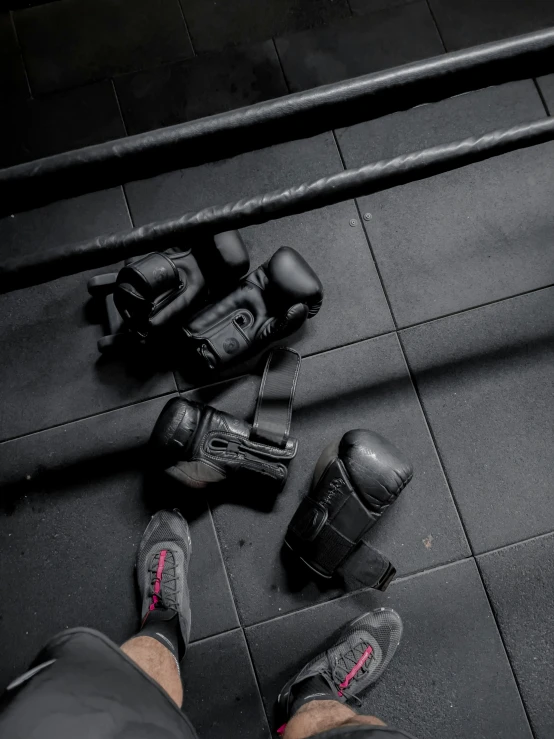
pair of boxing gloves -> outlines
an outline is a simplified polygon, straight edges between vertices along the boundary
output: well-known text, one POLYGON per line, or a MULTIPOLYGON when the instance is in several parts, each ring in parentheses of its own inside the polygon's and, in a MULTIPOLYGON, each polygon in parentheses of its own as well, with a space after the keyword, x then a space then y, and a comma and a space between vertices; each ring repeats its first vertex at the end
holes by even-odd
MULTIPOLYGON (((301 502, 288 527, 284 543, 313 571, 323 578, 341 577, 348 585, 367 586, 384 591, 395 574, 395 569, 382 554, 368 545, 364 537, 406 486, 412 477, 412 468, 395 446, 379 435, 367 430, 352 430, 323 451, 316 465, 310 492, 301 502)), ((203 488, 227 479, 240 485, 239 473, 246 472, 257 476, 266 493, 269 482, 280 491, 286 482, 288 467, 297 450, 297 440, 284 436, 280 445, 257 438, 253 426, 213 407, 175 397, 164 408, 154 428, 151 440, 156 461, 175 479, 191 488, 203 488)))
POLYGON ((175 328, 206 369, 219 370, 247 356, 259 354, 274 342, 288 336, 300 328, 305 321, 318 313, 323 297, 323 288, 316 274, 299 253, 288 247, 282 247, 264 264, 248 274, 250 263, 244 243, 236 230, 206 238, 193 249, 181 250, 174 248, 162 253, 151 253, 127 263, 118 273, 113 296, 115 305, 127 328, 143 339, 162 329, 175 328))

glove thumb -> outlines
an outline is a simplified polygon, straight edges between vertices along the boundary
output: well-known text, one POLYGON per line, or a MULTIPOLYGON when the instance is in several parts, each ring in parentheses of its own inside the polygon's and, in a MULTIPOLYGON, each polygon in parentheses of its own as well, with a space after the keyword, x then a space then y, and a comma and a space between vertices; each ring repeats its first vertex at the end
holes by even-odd
POLYGON ((259 338, 264 341, 269 340, 274 340, 288 336, 295 332, 304 324, 307 319, 309 311, 308 306, 303 303, 299 303, 290 307, 286 313, 271 320, 264 328, 259 338))

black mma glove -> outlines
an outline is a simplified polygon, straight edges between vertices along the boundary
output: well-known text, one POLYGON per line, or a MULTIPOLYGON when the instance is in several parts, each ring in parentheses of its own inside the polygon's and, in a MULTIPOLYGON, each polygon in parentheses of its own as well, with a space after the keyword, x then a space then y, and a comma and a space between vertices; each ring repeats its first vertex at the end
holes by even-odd
POLYGON ((207 307, 184 325, 183 329, 190 342, 196 349, 203 365, 211 369, 221 369, 244 356, 262 352, 273 342, 289 335, 298 330, 307 319, 316 315, 323 299, 323 290, 320 280, 301 255, 292 248, 281 247, 266 263, 248 275, 233 292, 215 304, 207 307))
POLYGON ((157 465, 161 465, 170 476, 191 488, 203 488, 240 472, 254 473, 262 478, 265 486, 270 483, 273 490, 281 490, 287 479, 288 465, 297 453, 297 440, 289 437, 292 403, 300 365, 300 356, 291 349, 275 349, 266 363, 253 425, 207 405, 175 397, 167 403, 157 421, 151 437, 151 445, 157 465))
POLYGON ((214 299, 232 289, 239 280, 245 276, 249 268, 249 257, 241 237, 238 231, 229 231, 210 237, 202 242, 195 242, 194 249, 181 250, 175 247, 162 253, 151 253, 128 262, 119 272, 114 289, 113 299, 126 327, 144 337, 152 330, 166 325, 177 316, 187 318, 183 314, 191 315, 210 299, 214 299))
POLYGON ((347 581, 384 590, 394 575, 396 569, 379 553, 361 539, 395 500, 412 478, 412 467, 392 444, 378 434, 365 430, 353 430, 346 433, 340 441, 326 448, 317 462, 311 491, 301 502, 289 525, 285 542, 313 571, 325 578, 330 578, 337 574, 347 581))

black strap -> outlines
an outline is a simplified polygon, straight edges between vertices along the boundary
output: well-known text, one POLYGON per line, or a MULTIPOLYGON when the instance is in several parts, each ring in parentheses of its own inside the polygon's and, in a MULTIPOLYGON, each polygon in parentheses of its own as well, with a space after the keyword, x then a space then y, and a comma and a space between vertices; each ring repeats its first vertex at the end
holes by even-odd
POLYGON ((362 539, 335 571, 343 580, 348 590, 356 590, 362 587, 369 587, 382 591, 386 590, 396 573, 396 569, 382 553, 369 545, 366 541, 362 539))
POLYGON ((251 440, 283 448, 286 444, 289 436, 293 402, 301 361, 299 353, 289 348, 281 347, 272 350, 266 363, 259 392, 254 420, 250 436, 251 440))

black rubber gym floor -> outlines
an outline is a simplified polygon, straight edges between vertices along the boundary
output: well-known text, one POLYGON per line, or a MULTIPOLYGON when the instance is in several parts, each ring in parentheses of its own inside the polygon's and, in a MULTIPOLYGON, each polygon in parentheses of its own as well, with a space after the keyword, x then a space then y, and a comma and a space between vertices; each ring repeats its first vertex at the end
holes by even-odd
MULTIPOLYGON (((185 709, 203 739, 266 739, 273 730, 273 702, 283 682, 347 620, 378 604, 396 607, 405 621, 405 638, 396 658, 378 685, 366 695, 363 708, 423 739, 550 739, 554 734, 554 495, 552 482, 554 433, 554 144, 549 142, 381 193, 242 230, 254 267, 283 244, 298 248, 319 275, 327 292, 320 314, 288 342, 304 355, 292 427, 301 444, 284 493, 275 500, 259 488, 239 500, 198 494, 143 472, 144 445, 162 405, 179 390, 243 417, 251 415, 259 379, 255 374, 206 388, 190 388, 177 371, 157 371, 97 356, 96 341, 103 332, 85 291, 89 272, 0 296, 0 471, 5 484, 0 501, 0 545, 2 569, 0 689, 23 669, 50 635, 77 624, 97 628, 121 643, 138 628, 138 605, 133 576, 136 548, 151 513, 161 506, 179 505, 192 523, 193 642, 185 664, 185 709), (283 535, 324 445, 355 427, 368 427, 390 438, 414 461, 415 479, 368 538, 396 564, 399 576, 386 593, 325 590, 280 557, 283 535), (33 481, 41 465, 55 472, 33 481), (29 477, 24 487, 7 484, 29 477)), ((329 82, 554 24, 554 5, 548 0, 266 0, 262 13, 256 0, 59 0, 45 4, 2 0, 0 18, 1 166, 194 118, 329 82)), ((554 108, 554 74, 539 79, 508 83, 339 130, 70 199, 0 220, 1 254, 28 253, 309 180, 378 159, 547 116, 554 108)))

